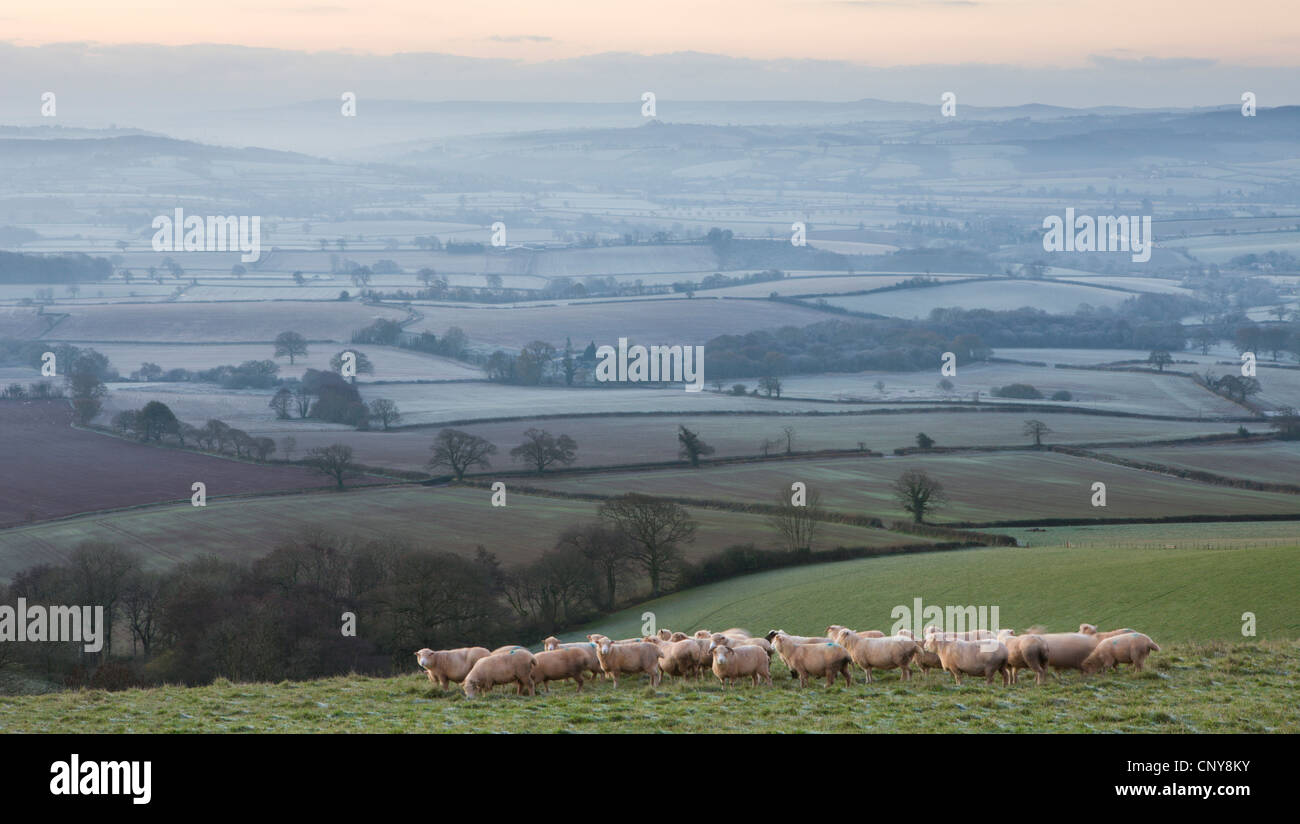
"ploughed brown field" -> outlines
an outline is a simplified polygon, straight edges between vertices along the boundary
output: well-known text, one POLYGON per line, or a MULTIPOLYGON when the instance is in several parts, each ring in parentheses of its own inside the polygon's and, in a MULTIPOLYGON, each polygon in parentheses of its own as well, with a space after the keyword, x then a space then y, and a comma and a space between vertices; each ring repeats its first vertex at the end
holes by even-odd
MULTIPOLYGON (((258 464, 169 448, 159 448, 72 427, 72 411, 67 401, 0 401, 0 528, 84 512, 190 498, 193 482, 204 482, 209 498, 226 495, 322 488, 333 484, 324 476, 303 467, 258 464)), ((350 485, 366 482, 366 478, 355 478, 350 485)))

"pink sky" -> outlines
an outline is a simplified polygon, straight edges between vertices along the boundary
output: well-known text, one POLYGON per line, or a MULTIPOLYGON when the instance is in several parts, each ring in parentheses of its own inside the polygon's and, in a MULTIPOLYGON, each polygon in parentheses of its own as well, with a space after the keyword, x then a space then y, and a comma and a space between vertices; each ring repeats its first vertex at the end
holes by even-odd
POLYGON ((1300 15, 1296 0, 964 0, 496 0, 367 0, 235 0, 232 4, 184 3, 165 0, 43 0, 0 7, 0 38, 23 45, 71 42, 188 44, 215 43, 300 50, 348 50, 383 54, 414 51, 543 60, 614 51, 654 54, 677 51, 700 51, 741 57, 838 59, 877 65, 951 64, 969 62, 1065 66, 1082 64, 1090 54, 1126 58, 1209 58, 1245 65, 1292 65, 1300 51, 1300 15))

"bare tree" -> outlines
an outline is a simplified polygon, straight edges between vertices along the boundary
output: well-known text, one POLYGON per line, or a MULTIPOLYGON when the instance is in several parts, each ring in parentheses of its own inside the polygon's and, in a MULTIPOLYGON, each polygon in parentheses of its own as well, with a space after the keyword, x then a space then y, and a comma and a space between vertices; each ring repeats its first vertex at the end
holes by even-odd
POLYGON ((805 505, 795 505, 791 500, 788 492, 781 490, 777 497, 778 510, 768 517, 767 522, 781 537, 789 551, 806 553, 811 551, 822 511, 820 504, 820 492, 809 492, 805 505))
POLYGON ((1047 435, 1053 432, 1044 422, 1035 419, 1025 420, 1023 431, 1023 435, 1034 438, 1034 445, 1039 448, 1042 444, 1042 438, 1047 435))
POLYGON ((598 511, 599 516, 614 525, 631 543, 630 555, 646 572, 650 580, 652 597, 660 595, 662 579, 671 573, 679 560, 679 544, 693 542, 697 525, 684 508, 673 502, 634 493, 627 494, 604 501, 598 511))
POLYGON ((69 560, 76 591, 77 603, 102 606, 104 613, 104 642, 102 654, 106 659, 112 652, 113 622, 130 577, 139 569, 139 562, 133 555, 114 544, 88 541, 78 545, 69 560))
POLYGON ((787 425, 782 427, 782 431, 785 442, 785 453, 788 455, 793 453, 793 446, 796 434, 796 430, 793 426, 787 425))
POLYGON ((512 458, 532 465, 539 475, 544 473, 545 469, 554 464, 571 465, 576 459, 577 443, 567 435, 554 436, 545 430, 530 428, 524 434, 525 442, 509 451, 512 458))
POLYGON ((462 480, 466 471, 471 467, 489 468, 490 464, 488 458, 497 452, 497 447, 485 439, 460 430, 450 429, 443 429, 437 435, 431 449, 433 454, 428 464, 429 468, 448 467, 454 472, 457 481, 462 480))
POLYGON ((902 508, 913 516, 914 522, 922 523, 926 514, 943 506, 948 500, 942 484, 922 470, 912 469, 903 473, 892 485, 894 496, 902 508))
POLYGON ((161 601, 163 582, 163 577, 157 573, 145 572, 137 570, 127 580, 122 597, 123 613, 132 637, 133 656, 138 646, 146 659, 151 655, 154 644, 161 634, 161 601))
POLYGON ((339 490, 344 489, 344 480, 355 474, 356 468, 353 459, 353 451, 351 447, 343 444, 335 444, 325 447, 317 447, 310 450, 306 459, 306 463, 321 473, 334 479, 339 490))
POLYGON ((597 569, 604 582, 602 605, 609 612, 616 607, 618 583, 626 573, 631 559, 631 545, 626 535, 617 529, 597 523, 567 528, 557 539, 557 547, 566 546, 573 547, 597 569))
POLYGON ((369 414, 370 418, 380 421, 383 430, 388 432, 390 425, 400 421, 401 415, 396 403, 390 399, 379 398, 372 401, 369 406, 369 414))

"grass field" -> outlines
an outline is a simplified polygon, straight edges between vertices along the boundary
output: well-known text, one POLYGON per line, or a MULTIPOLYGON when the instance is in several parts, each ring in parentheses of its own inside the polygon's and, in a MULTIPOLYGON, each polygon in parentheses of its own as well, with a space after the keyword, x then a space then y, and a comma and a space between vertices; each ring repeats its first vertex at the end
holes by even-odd
POLYGON ((1115 307, 1134 295, 1124 291, 1048 281, 1010 280, 1006 281, 946 284, 942 286, 900 290, 875 294, 826 298, 829 304, 853 311, 907 318, 927 318, 933 308, 958 306, 967 309, 1011 310, 1029 306, 1053 313, 1071 314, 1082 304, 1115 307))
POLYGON ((237 684, 223 682, 200 688, 167 687, 120 692, 80 691, 32 696, 0 697, 0 733, 412 733, 462 732, 679 733, 833 732, 920 733, 955 732, 1294 733, 1300 731, 1300 711, 1293 700, 1294 676, 1300 665, 1300 647, 1294 641, 1253 644, 1189 644, 1165 646, 1141 675, 1128 672, 1088 679, 1069 674, 1061 682, 1037 687, 1028 678, 1006 688, 967 680, 960 688, 938 675, 902 684, 889 675, 869 686, 858 676, 851 687, 799 689, 775 662, 774 686, 723 691, 715 680, 701 684, 666 683, 654 691, 637 679, 628 679, 617 689, 599 683, 578 696, 571 684, 553 684, 551 694, 520 698, 507 688, 470 701, 458 691, 430 689, 422 673, 393 678, 340 677, 308 682, 237 684))
POLYGON ((1159 549, 1231 548, 1290 545, 1300 541, 1300 521, 1269 521, 1265 522, 1231 522, 1144 524, 1114 524, 1099 526, 1071 526, 1036 528, 1002 528, 997 532, 1015 537, 1025 546, 1059 546, 1067 544, 1084 549, 1121 547, 1159 549))
MULTIPOLYGON (((983 403, 1020 402, 992 397, 991 389, 1013 383, 1028 383, 1045 396, 1037 402, 1067 408, 1075 406, 1142 414, 1194 417, 1242 417, 1250 414, 1242 407, 1201 387, 1188 378, 1176 375, 1155 375, 1127 372, 1061 369, 1002 363, 973 363, 968 365, 958 364, 952 392, 939 389, 938 363, 932 371, 902 373, 872 372, 792 376, 783 380, 783 393, 788 397, 875 401, 925 401, 956 397, 967 401, 977 391, 983 403), (1070 402, 1053 402, 1048 399, 1057 390, 1069 391, 1073 397, 1070 402), (886 384, 883 394, 875 385, 878 380, 886 384)), ((1261 384, 1269 379, 1264 374, 1261 384)))
POLYGON ((692 300, 634 301, 619 303, 586 303, 530 308, 422 306, 423 320, 409 327, 408 331, 428 330, 441 335, 450 325, 462 328, 474 346, 519 348, 537 339, 562 347, 567 336, 579 350, 592 341, 599 345, 617 345, 619 336, 644 345, 702 345, 717 335, 746 333, 759 329, 772 329, 787 325, 804 326, 826 320, 828 316, 816 310, 763 301, 717 300, 701 295, 692 300))
MULTIPOLYGON (((57 324, 43 339, 95 342, 271 342, 281 331, 294 330, 311 340, 351 341, 351 334, 379 318, 402 320, 407 316, 399 310, 350 302, 291 302, 285 301, 194 304, 161 303, 151 304, 124 304, 63 307, 69 316, 57 324)), ((4 325, 0 323, 0 335, 5 333, 4 325)), ((441 335, 445 327, 436 330, 441 335)))
POLYGON ((798 459, 691 469, 687 467, 643 472, 613 471, 538 479, 534 484, 556 490, 607 495, 629 492, 766 503, 796 480, 822 495, 822 505, 830 509, 895 518, 906 516, 892 497, 891 483, 907 469, 921 469, 943 484, 951 503, 928 519, 934 522, 983 522, 1062 518, 1130 518, 1185 515, 1282 514, 1300 512, 1300 496, 1259 492, 1198 483, 1101 462, 1047 452, 1020 451, 871 458, 798 459), (1091 484, 1106 483, 1107 506, 1091 506, 1091 484))
POLYGON ((830 622, 889 629, 891 609, 922 597, 924 604, 999 604, 1001 626, 1043 625, 1053 630, 1073 629, 1080 621, 1137 626, 1162 644, 1141 674, 1129 671, 1086 677, 1071 671, 1038 687, 1027 677, 1008 687, 967 678, 960 687, 939 673, 902 683, 897 673, 882 674, 869 686, 857 672, 852 686, 798 688, 778 659, 773 659, 773 687, 724 689, 711 677, 699 684, 668 679, 655 690, 642 678, 626 678, 616 691, 609 683, 590 684, 581 696, 571 684, 552 684, 550 694, 520 698, 508 687, 471 701, 455 690, 441 692, 416 671, 395 678, 339 677, 307 682, 233 684, 224 680, 199 688, 163 687, 114 693, 86 690, 40 695, 0 696, 0 732, 140 733, 301 732, 1142 732, 1147 733, 1300 732, 1300 711, 1292 697, 1300 661, 1300 618, 1288 582, 1300 573, 1300 556, 1292 549, 1209 551, 994 549, 880 558, 783 570, 740 578, 648 602, 592 627, 618 638, 639 632, 644 611, 653 611, 659 626, 677 628, 745 626, 756 633, 778 625, 794 633, 820 631, 830 622), (1260 640, 1244 641, 1239 632, 1242 611, 1258 614, 1260 640))
POLYGON ((1171 447, 1140 447, 1105 450, 1109 454, 1128 459, 1149 462, 1259 481, 1289 484, 1300 484, 1300 441, 1265 441, 1255 443, 1235 444, 1192 445, 1171 447))
MULTIPOLYGON (((506 508, 492 508, 488 490, 461 488, 404 486, 375 489, 220 500, 210 499, 206 508, 193 508, 187 499, 180 504, 93 515, 0 530, 0 579, 37 563, 63 560, 79 542, 89 540, 111 542, 142 555, 147 566, 158 567, 212 553, 231 560, 251 560, 269 552, 280 541, 314 527, 361 540, 390 536, 423 546, 470 555, 482 544, 508 565, 530 561, 552 546, 565 527, 596 519, 597 503, 508 493, 506 508)), ((735 544, 752 542, 763 548, 778 548, 777 536, 761 516, 706 509, 690 509, 699 525, 694 543, 681 546, 684 558, 699 559, 735 544)), ((838 524, 825 524, 818 536, 817 549, 829 549, 838 545, 882 547, 932 542, 924 537, 838 524)))
POLYGON ((1242 612, 1256 613, 1260 639, 1282 640, 1300 638, 1300 605, 1294 597, 1294 582, 1300 573, 1300 552, 1294 542, 1291 546, 1209 550, 1122 549, 1045 547, 991 548, 873 558, 759 573, 685 591, 644 603, 562 637, 566 640, 598 631, 617 639, 640 633, 643 612, 654 612, 657 626, 686 631, 742 627, 756 634, 779 628, 794 634, 820 634, 831 623, 890 632, 894 607, 912 607, 917 597, 926 605, 999 605, 999 625, 1021 631, 1036 624, 1054 632, 1073 631, 1084 621, 1104 629, 1125 625, 1141 630, 1163 645, 1167 641, 1241 641, 1242 612))
MULTIPOLYGON (((770 449, 773 455, 784 451, 783 426, 795 428, 794 450, 856 449, 860 441, 873 451, 890 452, 896 447, 914 446, 916 433, 923 431, 943 446, 1026 445, 1022 431, 1025 417, 1034 417, 1050 425, 1055 443, 1127 442, 1235 432, 1237 424, 1205 422, 1159 421, 1068 413, 950 412, 943 410, 902 414, 833 415, 680 415, 584 418, 574 417, 460 425, 456 427, 485 438, 503 450, 492 462, 497 469, 520 468, 508 457, 508 449, 520 442, 522 431, 533 426, 573 437, 579 444, 576 467, 641 462, 678 461, 678 424, 694 430, 716 450, 714 457, 759 455, 763 440, 781 442, 770 449)), ((361 464, 411 471, 424 471, 436 428, 401 429, 389 432, 313 431, 277 423, 264 433, 277 437, 294 433, 300 450, 341 442, 350 444, 361 464)), ((382 394, 386 388, 377 387, 366 394, 382 394)), ((263 432, 256 422, 249 431, 263 432)), ((768 404, 767 408, 781 409, 782 405, 768 404)), ((430 394, 442 391, 430 386, 430 394)), ((1232 452, 1232 446, 1218 447, 1232 452)))

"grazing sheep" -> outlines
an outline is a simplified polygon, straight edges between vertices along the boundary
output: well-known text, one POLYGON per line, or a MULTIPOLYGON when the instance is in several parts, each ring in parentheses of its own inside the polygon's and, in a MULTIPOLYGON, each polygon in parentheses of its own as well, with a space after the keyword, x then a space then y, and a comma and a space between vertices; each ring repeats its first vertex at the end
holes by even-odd
POLYGON ((553 635, 543 641, 544 651, 553 651, 563 649, 577 649, 582 651, 588 662, 588 669, 593 680, 599 679, 604 677, 596 652, 596 645, 590 641, 586 641, 562 643, 553 635))
POLYGON ((520 645, 505 645, 492 650, 490 654, 495 655, 512 651, 515 650, 527 649, 520 645))
POLYGON ((591 671, 587 656, 582 648, 562 648, 554 650, 540 652, 534 655, 530 672, 534 685, 542 685, 545 691, 549 692, 548 682, 573 679, 577 685, 577 692, 582 693, 584 680, 583 673, 591 671))
POLYGON ((725 689, 733 686, 737 678, 750 677, 755 687, 763 679, 770 687, 772 683, 769 666, 769 657, 765 650, 755 645, 747 644, 732 646, 728 642, 712 647, 712 671, 723 684, 725 689))
POLYGON ((1081 669, 1081 664, 1093 651, 1101 640, 1098 636, 1079 633, 1045 633, 1031 632, 1022 637, 1036 636, 1044 640, 1048 646, 1048 665, 1058 673, 1064 669, 1081 669))
POLYGON ((424 669, 430 681, 438 683, 444 691, 447 687, 448 682, 460 683, 464 680, 476 662, 491 653, 484 647, 467 647, 458 649, 435 651, 427 648, 419 650, 415 654, 420 667, 424 669))
POLYGON ((1104 639, 1110 638, 1121 635, 1138 632, 1139 631, 1129 628, 1124 628, 1103 632, 1099 632, 1096 626, 1091 624, 1084 623, 1080 625, 1078 632, 1083 634, 1094 635, 1099 638, 1104 639))
POLYGON ((682 677, 698 677, 700 672, 706 661, 705 648, 701 639, 684 639, 677 641, 665 641, 655 638, 646 640, 659 646, 659 667, 663 674, 682 677))
POLYGON ((937 653, 945 670, 953 674, 956 684, 961 685, 961 674, 983 675, 988 684, 992 684, 994 674, 1001 673, 1004 685, 1010 681, 1007 671, 1008 650, 1004 643, 989 639, 974 641, 944 638, 942 633, 931 633, 923 645, 927 651, 937 653))
POLYGON ((617 643, 602 635, 589 635, 589 640, 596 644, 597 655, 603 671, 612 678, 616 689, 619 675, 625 673, 638 673, 643 672, 650 676, 652 686, 658 686, 661 676, 659 661, 660 648, 654 644, 638 640, 625 643, 617 643))
POLYGON ((847 650, 838 644, 829 640, 803 644, 798 643, 794 637, 781 630, 775 630, 768 634, 768 639, 786 664, 799 679, 801 686, 807 686, 809 676, 826 676, 826 687, 832 686, 837 676, 843 674, 847 687, 852 685, 852 661, 847 650))
POLYGON ((901 636, 885 637, 874 637, 859 635, 847 628, 841 628, 836 642, 848 651, 853 662, 865 671, 868 684, 873 682, 873 670, 900 669, 903 680, 910 680, 910 663, 918 647, 914 639, 901 636))
POLYGON ((1160 651, 1160 647, 1150 638, 1143 633, 1131 632, 1126 634, 1103 639, 1082 663, 1080 669, 1087 675, 1098 671, 1114 669, 1120 663, 1129 663, 1135 671, 1142 671, 1145 660, 1152 651, 1160 651))
POLYGON ((1049 657, 1047 641, 1041 636, 1035 635, 1016 636, 1011 629, 1000 631, 999 639, 1008 649, 1008 665, 1011 683, 1018 683, 1018 669, 1028 668, 1035 672, 1035 684, 1043 684, 1046 680, 1049 657))
POLYGON ((534 656, 526 649, 518 648, 480 658, 473 666, 462 685, 466 696, 471 698, 500 684, 515 683, 517 687, 517 694, 522 695, 526 686, 530 695, 534 695, 535 691, 531 673, 534 656))

